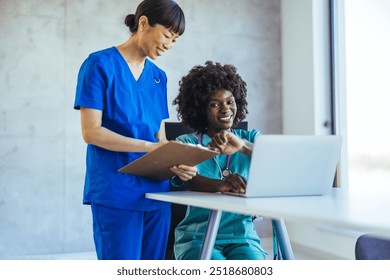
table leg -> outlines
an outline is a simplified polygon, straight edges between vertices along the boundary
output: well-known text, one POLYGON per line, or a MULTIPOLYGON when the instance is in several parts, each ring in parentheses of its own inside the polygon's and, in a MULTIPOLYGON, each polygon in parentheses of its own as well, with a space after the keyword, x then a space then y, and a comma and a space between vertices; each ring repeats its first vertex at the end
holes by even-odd
POLYGON ((295 258, 294 257, 290 241, 288 235, 284 220, 282 219, 272 219, 272 226, 274 227, 282 256, 283 260, 292 260, 295 258))
POLYGON ((200 254, 199 259, 204 260, 209 260, 211 259, 212 249, 213 249, 218 230, 222 214, 222 210, 210 210, 210 214, 209 216, 208 223, 201 250, 200 254))

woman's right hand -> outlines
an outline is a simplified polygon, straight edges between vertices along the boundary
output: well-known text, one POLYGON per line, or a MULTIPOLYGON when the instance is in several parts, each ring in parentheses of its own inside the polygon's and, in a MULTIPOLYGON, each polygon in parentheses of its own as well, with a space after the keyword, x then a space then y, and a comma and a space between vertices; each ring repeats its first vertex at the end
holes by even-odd
POLYGON ((245 144, 245 143, 241 138, 237 137, 234 133, 226 131, 222 131, 222 132, 215 134, 212 139, 210 143, 208 143, 207 147, 214 149, 213 150, 221 152, 223 154, 232 154, 237 152, 241 150, 245 144))

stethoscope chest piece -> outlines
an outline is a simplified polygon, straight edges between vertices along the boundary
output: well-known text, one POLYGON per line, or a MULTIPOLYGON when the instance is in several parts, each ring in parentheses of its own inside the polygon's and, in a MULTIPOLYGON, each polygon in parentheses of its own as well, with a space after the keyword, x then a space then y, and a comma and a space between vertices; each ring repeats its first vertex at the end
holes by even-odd
POLYGON ((227 178, 230 174, 232 174, 231 170, 229 169, 224 169, 222 172, 222 174, 223 178, 227 178))

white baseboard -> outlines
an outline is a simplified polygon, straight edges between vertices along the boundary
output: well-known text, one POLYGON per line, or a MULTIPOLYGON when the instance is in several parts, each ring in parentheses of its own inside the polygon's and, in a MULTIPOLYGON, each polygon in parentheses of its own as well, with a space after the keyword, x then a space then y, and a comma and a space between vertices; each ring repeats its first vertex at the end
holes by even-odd
POLYGON ((355 260, 355 245, 357 237, 362 233, 346 229, 323 225, 312 225, 296 223, 286 223, 288 233, 296 259, 331 260, 355 260))

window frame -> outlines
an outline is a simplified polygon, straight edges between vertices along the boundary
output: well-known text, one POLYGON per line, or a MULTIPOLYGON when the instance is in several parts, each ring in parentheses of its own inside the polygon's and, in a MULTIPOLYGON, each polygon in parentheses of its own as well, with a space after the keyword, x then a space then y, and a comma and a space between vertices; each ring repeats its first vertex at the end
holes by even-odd
POLYGON ((347 131, 346 98, 346 66, 345 43, 345 21, 344 0, 329 0, 330 22, 330 34, 331 56, 331 88, 332 110, 332 130, 334 134, 342 136, 343 141, 339 164, 336 175, 335 186, 340 187, 348 187, 348 151, 347 147, 348 139, 347 131))

